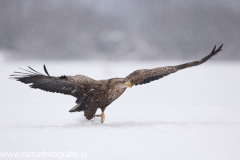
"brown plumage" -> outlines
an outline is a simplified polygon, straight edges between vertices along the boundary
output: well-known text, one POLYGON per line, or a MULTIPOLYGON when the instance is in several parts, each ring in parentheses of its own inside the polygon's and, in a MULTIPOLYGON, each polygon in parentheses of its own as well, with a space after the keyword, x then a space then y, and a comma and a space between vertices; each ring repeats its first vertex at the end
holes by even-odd
POLYGON ((114 78, 106 80, 95 80, 83 75, 69 76, 64 75, 57 77, 50 76, 44 64, 44 68, 46 75, 42 74, 29 67, 30 70, 19 68, 27 72, 13 72, 16 74, 9 77, 15 79, 26 84, 30 84, 30 88, 37 88, 42 90, 56 93, 60 93, 73 96, 77 98, 76 103, 78 104, 72 108, 69 112, 77 112, 84 111, 84 116, 89 120, 93 118, 98 108, 101 108, 102 114, 97 116, 101 117, 101 122, 103 122, 105 118, 104 112, 105 108, 120 96, 126 89, 128 87, 145 84, 150 82, 161 78, 182 69, 202 64, 222 50, 222 45, 216 50, 216 45, 210 54, 198 61, 194 61, 192 62, 174 66, 158 67, 159 68, 137 70, 133 72, 125 78, 114 78))

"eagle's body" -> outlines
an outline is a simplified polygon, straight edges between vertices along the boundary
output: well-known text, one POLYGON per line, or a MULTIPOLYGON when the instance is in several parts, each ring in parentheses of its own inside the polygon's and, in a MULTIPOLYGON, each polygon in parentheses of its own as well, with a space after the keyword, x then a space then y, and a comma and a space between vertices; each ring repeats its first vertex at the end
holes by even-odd
POLYGON ((46 91, 60 93, 64 94, 71 95, 77 98, 76 103, 78 104, 68 112, 77 112, 84 111, 84 116, 89 120, 93 118, 98 108, 101 108, 102 114, 97 116, 101 117, 101 122, 103 122, 105 117, 104 112, 105 108, 120 96, 125 91, 127 87, 131 87, 135 85, 140 85, 148 83, 152 81, 157 80, 172 73, 174 73, 182 69, 202 64, 222 50, 222 45, 216 50, 216 45, 212 52, 207 56, 198 61, 195 61, 175 66, 157 67, 159 68, 137 70, 133 72, 125 78, 113 78, 105 80, 95 80, 83 75, 54 77, 49 75, 44 64, 44 70, 47 75, 42 74, 29 67, 31 70, 22 69, 28 72, 24 73, 20 72, 14 72, 18 75, 11 75, 13 78, 26 84, 31 84, 30 87, 33 88, 37 88, 46 91))

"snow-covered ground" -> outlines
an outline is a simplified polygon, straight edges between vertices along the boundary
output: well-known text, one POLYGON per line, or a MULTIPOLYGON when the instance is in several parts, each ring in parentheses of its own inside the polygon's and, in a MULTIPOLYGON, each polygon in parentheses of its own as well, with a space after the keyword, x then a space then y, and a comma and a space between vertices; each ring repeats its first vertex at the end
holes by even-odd
POLYGON ((0 71, 1 75, 0 92, 0 152, 72 152, 83 153, 87 155, 87 159, 182 159, 187 160, 198 159, 211 160, 215 159, 222 160, 240 160, 240 64, 231 62, 218 62, 211 60, 205 64, 178 72, 148 84, 127 89, 125 93, 105 110, 106 118, 105 123, 101 124, 97 118, 87 122, 82 113, 69 113, 68 110, 75 105, 75 97, 31 89, 27 85, 8 79, 9 75, 18 70, 18 66, 26 69, 28 65, 37 70, 43 72, 42 66, 45 62, 50 74, 56 76, 82 74, 97 79, 105 79, 113 77, 124 77, 136 69, 147 68, 177 64, 182 62, 101 62, 93 61, 85 62, 81 61, 39 62, 16 62, 0 61, 0 71))

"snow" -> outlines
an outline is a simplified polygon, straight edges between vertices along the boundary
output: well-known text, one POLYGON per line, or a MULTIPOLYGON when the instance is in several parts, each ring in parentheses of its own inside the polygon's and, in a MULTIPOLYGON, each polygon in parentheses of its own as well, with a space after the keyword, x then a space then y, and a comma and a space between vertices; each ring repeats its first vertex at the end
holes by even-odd
POLYGON ((43 72, 42 65, 45 63, 51 76, 82 74, 97 79, 105 79, 113 77, 124 77, 136 69, 151 68, 161 66, 178 64, 183 62, 105 62, 93 61, 85 62, 81 61, 35 62, 31 61, 19 62, 0 61, 1 84, 0 101, 0 152, 27 152, 32 151, 39 152, 43 151, 62 152, 72 151, 77 152, 85 152, 88 159, 182 159, 186 160, 199 159, 210 160, 214 159, 223 160, 231 160, 240 159, 240 101, 239 97, 240 89, 240 64, 231 62, 218 62, 211 60, 205 64, 178 72, 148 84, 129 89, 106 109, 105 113, 106 117, 104 124, 100 123, 99 118, 87 122, 82 113, 71 113, 67 112, 76 104, 74 97, 31 89, 27 85, 8 79, 9 75, 18 70, 17 66, 25 69, 28 65, 37 70, 43 72))

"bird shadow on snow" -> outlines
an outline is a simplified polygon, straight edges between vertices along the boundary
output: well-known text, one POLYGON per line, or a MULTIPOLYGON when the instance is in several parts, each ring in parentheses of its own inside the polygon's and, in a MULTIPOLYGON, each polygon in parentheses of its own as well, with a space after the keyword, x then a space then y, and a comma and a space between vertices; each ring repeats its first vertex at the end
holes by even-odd
POLYGON ((22 126, 16 125, 18 126, 12 126, 0 127, 0 128, 5 129, 18 129, 16 128, 23 129, 46 129, 57 128, 61 129, 82 128, 135 128, 135 127, 139 128, 143 127, 157 127, 155 126, 162 127, 192 127, 211 126, 232 126, 232 125, 236 126, 240 126, 240 123, 236 122, 209 122, 211 121, 201 122, 177 122, 157 121, 141 122, 127 121, 121 122, 105 123, 103 124, 98 121, 94 120, 89 120, 81 119, 76 123, 72 124, 54 125, 34 125, 22 126))

